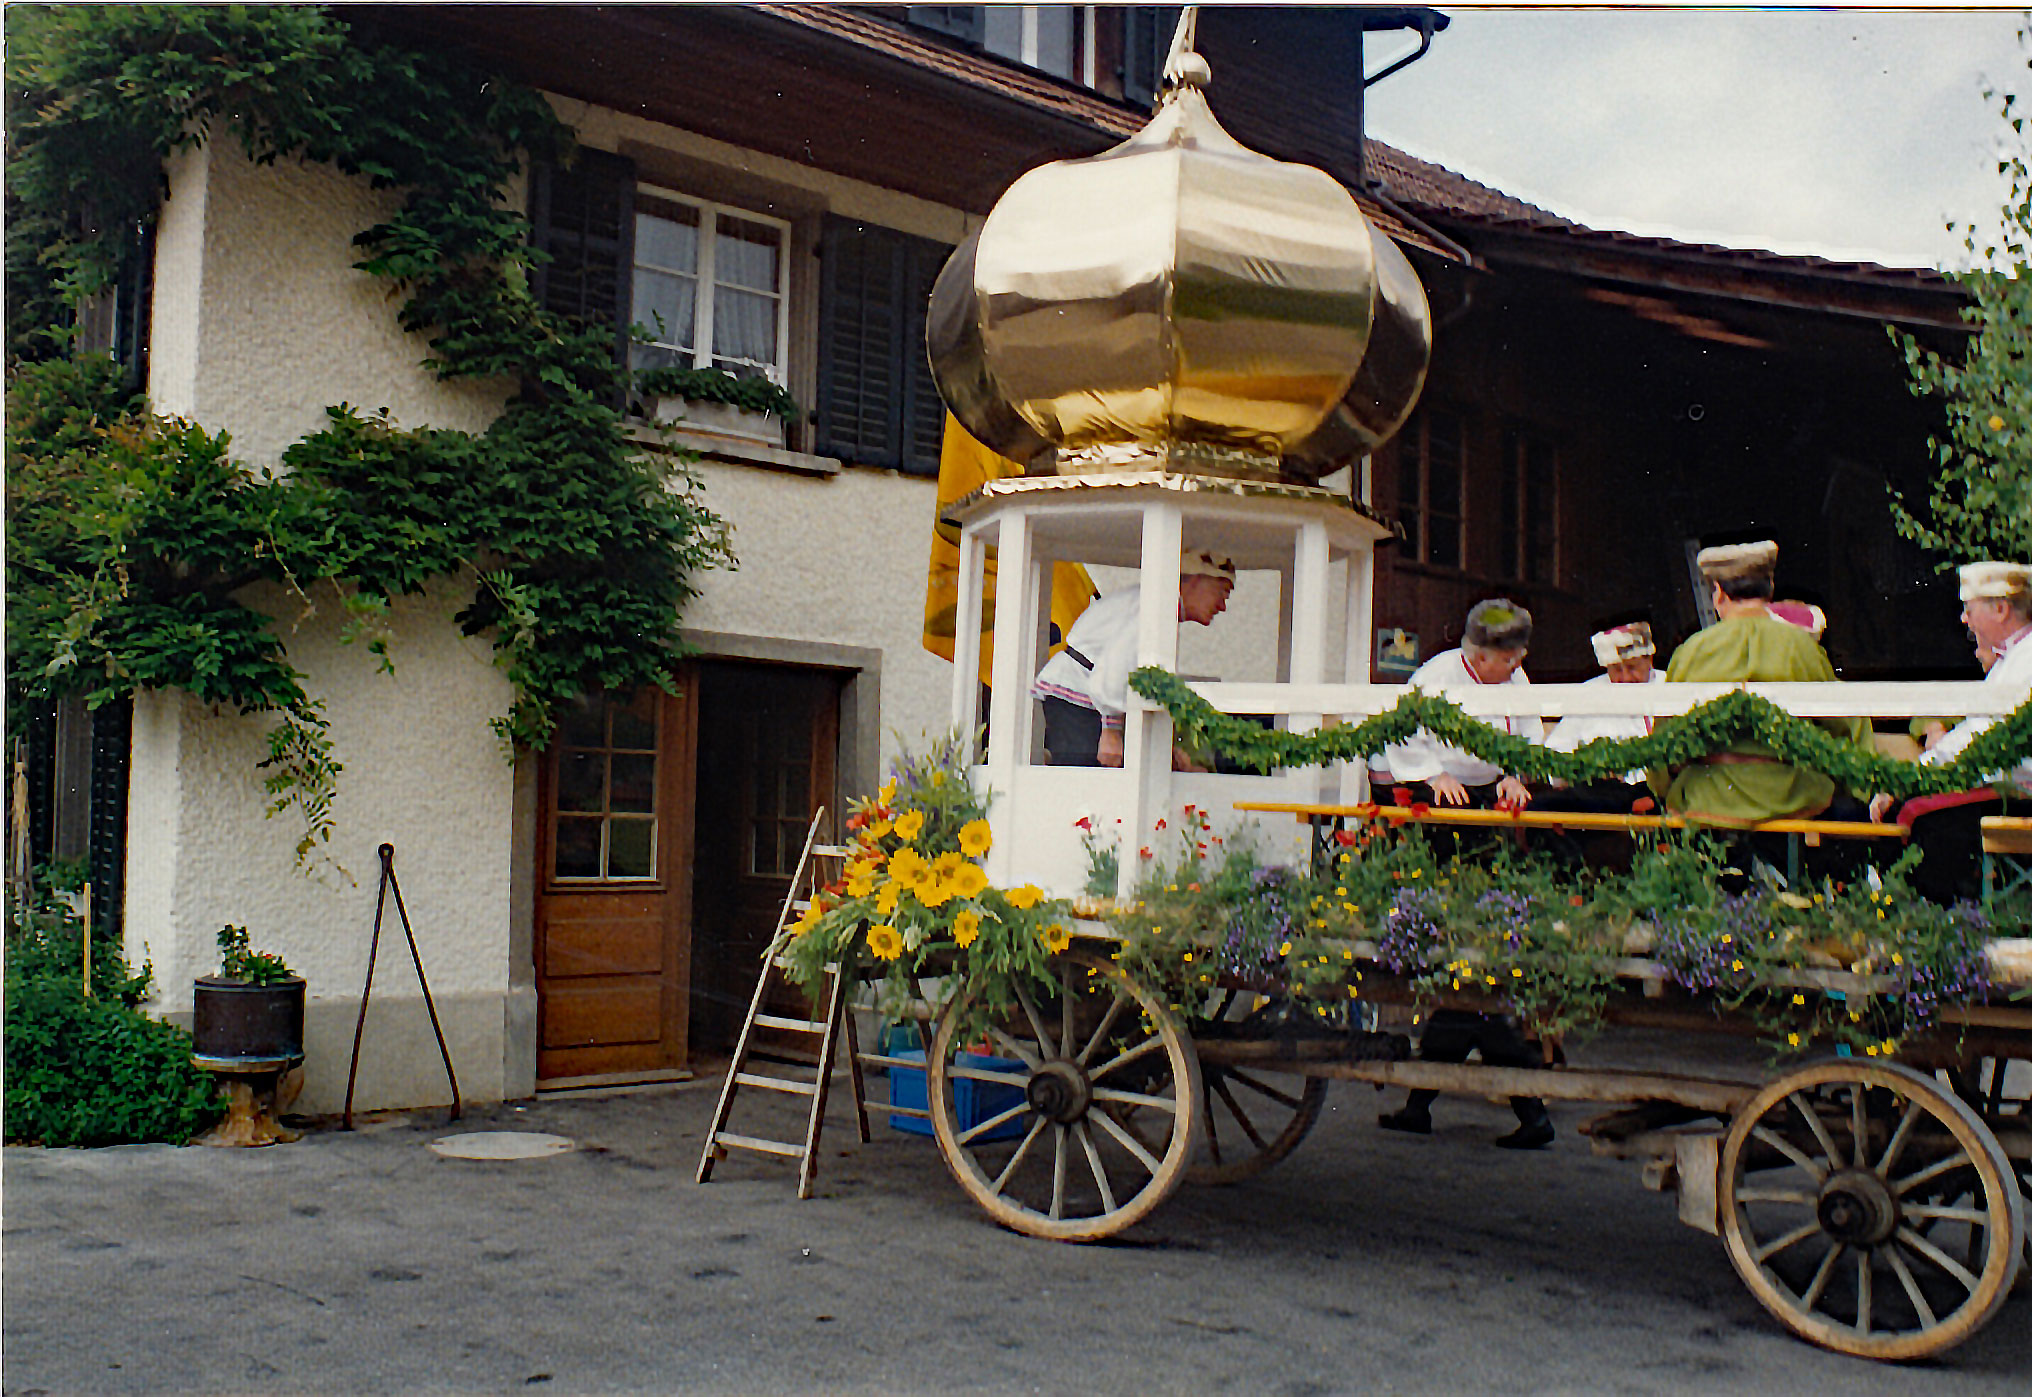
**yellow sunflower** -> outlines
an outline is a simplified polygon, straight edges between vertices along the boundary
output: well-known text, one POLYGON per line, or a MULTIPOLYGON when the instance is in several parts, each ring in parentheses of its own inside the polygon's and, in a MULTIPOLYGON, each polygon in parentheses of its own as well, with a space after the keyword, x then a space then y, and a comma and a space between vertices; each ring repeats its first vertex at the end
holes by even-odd
POLYGON ((924 811, 919 810, 911 810, 897 818, 894 823, 894 830, 898 837, 906 841, 914 840, 921 830, 925 819, 924 811))
POLYGON ((858 861, 849 867, 846 879, 846 890, 850 896, 865 897, 874 891, 879 865, 872 861, 858 861))
POLYGON ((934 873, 924 884, 913 889, 915 898, 928 908, 937 908, 942 906, 956 894, 951 881, 938 876, 934 873))
POLYGON ((804 910, 790 928, 797 936, 802 936, 815 929, 825 914, 826 909, 823 903, 814 899, 804 910))
POLYGON ((886 916, 893 914, 902 888, 896 881, 890 881, 881 885, 875 892, 875 905, 879 914, 886 916))
POLYGON ((878 794, 878 804, 884 807, 890 806, 896 796, 897 782, 892 779, 880 787, 878 794))
POLYGON ((955 944, 962 949, 969 947, 977 939, 980 929, 981 917, 977 910, 970 908, 963 910, 956 916, 951 929, 955 944))
POLYGON ((869 928, 867 935, 869 949, 877 958, 887 961, 898 959, 904 948, 904 939, 894 926, 886 924, 879 924, 869 928))
POLYGON ((964 825, 959 832, 958 837, 961 850, 969 857, 979 857, 989 850, 993 841, 989 822, 984 819, 976 819, 964 825))
POLYGON ((978 897, 988 886, 987 876, 978 864, 962 863, 947 880, 956 895, 968 899, 978 897))
POLYGON ((949 878, 956 871, 963 861, 961 853, 949 850, 937 855, 932 861, 932 869, 940 878, 949 878))
POLYGON ((1039 934, 1049 952, 1056 953, 1063 952, 1069 947, 1072 937, 1071 928, 1063 923, 1053 922, 1043 927, 1039 934))
POLYGON ((899 851, 891 861, 890 872, 892 879, 907 889, 918 890, 933 880, 935 876, 932 866, 913 849, 906 848, 899 851))
POLYGON ((1034 885, 1026 884, 1008 890, 1005 895, 1011 905, 1020 909, 1028 909, 1034 907, 1043 896, 1042 889, 1034 885))
POLYGON ((887 836, 893 828, 893 822, 885 817, 877 821, 867 827, 867 831, 870 836, 877 839, 887 836))

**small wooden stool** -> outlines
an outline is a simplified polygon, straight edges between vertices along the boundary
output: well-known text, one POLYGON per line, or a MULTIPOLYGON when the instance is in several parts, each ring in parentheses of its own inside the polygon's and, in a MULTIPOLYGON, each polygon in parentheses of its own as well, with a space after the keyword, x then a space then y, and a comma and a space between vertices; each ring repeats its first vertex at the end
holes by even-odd
POLYGON ((293 1142, 300 1138, 300 1133, 282 1126, 277 1118, 281 1110, 288 1106, 300 1088, 301 1078, 296 1072, 305 1059, 301 1053, 290 1056, 265 1058, 221 1057, 193 1054, 192 1064, 217 1076, 227 1095, 227 1115, 194 1143, 225 1147, 248 1147, 293 1142))

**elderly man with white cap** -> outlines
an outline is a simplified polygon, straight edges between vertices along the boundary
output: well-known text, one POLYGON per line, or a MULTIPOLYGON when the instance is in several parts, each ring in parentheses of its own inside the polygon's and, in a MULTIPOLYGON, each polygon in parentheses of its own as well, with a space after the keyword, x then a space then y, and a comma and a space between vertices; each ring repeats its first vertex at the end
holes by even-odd
MULTIPOLYGON (((2001 812, 2005 800, 2032 800, 2032 754, 2013 767, 1987 776, 1989 784, 1973 790, 1916 798, 1901 805, 1897 821, 1907 826, 1924 855, 1913 879, 1916 889, 1933 901, 1979 897, 1980 819, 2001 812)), ((1985 682, 2010 686, 2021 703, 2032 689, 2032 564, 1983 560, 1960 568, 1961 619, 1975 645, 1978 662, 1986 669, 1985 682)), ((1962 720, 1931 745, 1919 760, 1935 766, 1957 758, 1976 737, 1995 723, 1993 716, 1962 720)), ((1887 794, 1872 799, 1871 815, 1880 820, 1892 804, 1887 794)))
MULTIPOLYGON (((1112 591, 1089 605, 1072 626, 1063 648, 1040 668, 1031 693, 1043 703, 1047 759, 1052 765, 1123 766, 1127 679, 1136 662, 1140 621, 1141 584, 1112 591)), ((1203 549, 1186 549, 1180 560, 1178 619, 1208 626, 1224 610, 1235 583, 1236 567, 1228 557, 1203 549)), ((1173 766, 1181 771, 1206 769, 1182 749, 1174 749, 1173 766)))
MULTIPOLYGON (((1530 683, 1522 668, 1533 630, 1530 611, 1504 597, 1477 602, 1466 615, 1462 647, 1434 655, 1410 675, 1407 686, 1438 694, 1463 694, 1485 685, 1530 683)), ((1531 791, 1519 778, 1468 752, 1445 743, 1422 727, 1403 742, 1384 747, 1381 760, 1394 780, 1414 789, 1414 798, 1432 804, 1520 809, 1531 803, 1531 791)), ((1539 717, 1489 719, 1492 724, 1534 743, 1543 742, 1544 728, 1539 717)))
MULTIPOLYGON (((1605 673, 1585 682, 1589 685, 1663 683, 1665 675, 1654 664, 1656 649, 1650 624, 1640 620, 1609 626, 1591 636, 1592 648, 1605 673)), ((1576 787, 1565 787, 1540 798, 1538 808, 1551 811, 1624 814, 1651 804, 1642 769, 1576 787)), ((1587 742, 1602 739, 1622 741, 1649 735, 1655 720, 1645 715, 1579 714, 1563 718, 1547 737, 1545 745, 1551 750, 1574 752, 1587 742)))

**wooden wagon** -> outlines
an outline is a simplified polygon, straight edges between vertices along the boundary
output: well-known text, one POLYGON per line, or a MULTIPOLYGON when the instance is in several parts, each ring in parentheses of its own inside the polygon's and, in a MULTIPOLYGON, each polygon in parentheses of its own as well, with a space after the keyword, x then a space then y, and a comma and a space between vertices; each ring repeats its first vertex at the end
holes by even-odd
MULTIPOLYGON (((1568 1065, 1531 1069, 1408 1061, 1402 1038, 1363 1029, 1360 1015, 1323 1030, 1314 1016, 1281 1014, 1278 999, 1237 990, 1224 1013, 1194 1028, 1116 965, 1103 927, 1089 922, 1048 990, 1031 992, 980 1041, 965 1038, 966 992, 945 1013, 928 1045, 929 1113, 943 1159, 961 1186, 996 1222, 1029 1236, 1082 1242, 1108 1238, 1146 1217, 1181 1184, 1236 1184, 1289 1155, 1319 1120, 1331 1080, 1489 1096, 1595 1103, 1609 1109, 1582 1129, 1600 1151, 1641 1162, 1647 1187, 1677 1191, 1681 1219, 1723 1239, 1731 1262, 1760 1303, 1796 1334, 1843 1353, 1904 1360, 1944 1351, 1980 1328, 2007 1299, 2026 1254, 2025 1194, 2032 1189, 2032 1002, 1974 1005, 1944 1013, 1937 1029, 1902 1046, 1895 1061, 1842 1056, 1793 1064, 1762 1079, 1568 1065)), ((1634 958, 1617 966, 1619 989, 1604 1013, 1606 1022, 1663 1036, 1755 1032, 1700 1000, 1667 992, 1658 966, 1634 958)), ((1412 1004, 1413 988, 1379 962, 1373 944, 1348 944, 1367 1002, 1412 1004)), ((1863 995, 1882 988, 1863 976, 1801 971, 1801 993, 1863 995)), ((1492 1000, 1463 992, 1441 1003, 1486 1012, 1492 1000)))

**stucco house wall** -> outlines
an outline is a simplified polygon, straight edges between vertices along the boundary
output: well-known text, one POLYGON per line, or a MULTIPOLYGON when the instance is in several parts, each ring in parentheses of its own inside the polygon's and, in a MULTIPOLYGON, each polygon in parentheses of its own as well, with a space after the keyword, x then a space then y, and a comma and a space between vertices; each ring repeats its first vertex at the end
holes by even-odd
MULTIPOLYGON (((532 954, 534 760, 506 752, 487 725, 510 701, 485 641, 460 637, 451 617, 470 597, 470 578, 395 603, 391 624, 394 675, 380 674, 365 649, 340 643, 338 597, 265 590, 253 599, 276 618, 311 694, 325 703, 341 773, 332 844, 307 876, 291 866, 302 823, 290 812, 269 819, 259 763, 272 719, 213 711, 179 694, 143 693, 135 705, 128 833, 127 932, 129 954, 154 965, 165 1013, 188 1015, 191 977, 216 968, 215 936, 222 923, 246 924, 257 947, 279 951, 310 982, 306 1083, 298 1110, 332 1112, 341 1105, 373 918, 380 843, 390 843, 465 1097, 480 1100, 529 1094, 534 1084, 536 1014, 532 954)), ((174 158, 157 238, 149 390, 154 409, 231 433, 239 460, 272 468, 289 444, 323 425, 328 403, 389 412, 398 425, 483 429, 504 402, 499 385, 442 384, 418 365, 426 346, 398 328, 386 286, 354 269, 353 235, 389 213, 393 200, 325 166, 251 163, 229 137, 174 158)), ((738 569, 706 573, 684 624, 701 633, 880 653, 879 761, 946 728, 951 667, 921 648, 923 593, 936 485, 926 478, 852 467, 827 475, 706 461, 704 499, 732 523, 738 569)), ((628 151, 648 178, 762 202, 795 219, 837 213, 956 243, 971 226, 962 212, 583 104, 557 103, 588 145, 628 151)), ((435 1044, 391 906, 365 1034, 356 1105, 363 1109, 445 1101, 435 1044)), ((1238 679, 1273 677, 1277 602, 1275 580, 1251 575, 1211 631, 1187 626, 1180 658, 1187 673, 1238 679)), ((808 238, 793 283, 794 377, 810 378, 816 277, 808 238)), ((1103 574, 1104 590, 1133 579, 1103 574)))

